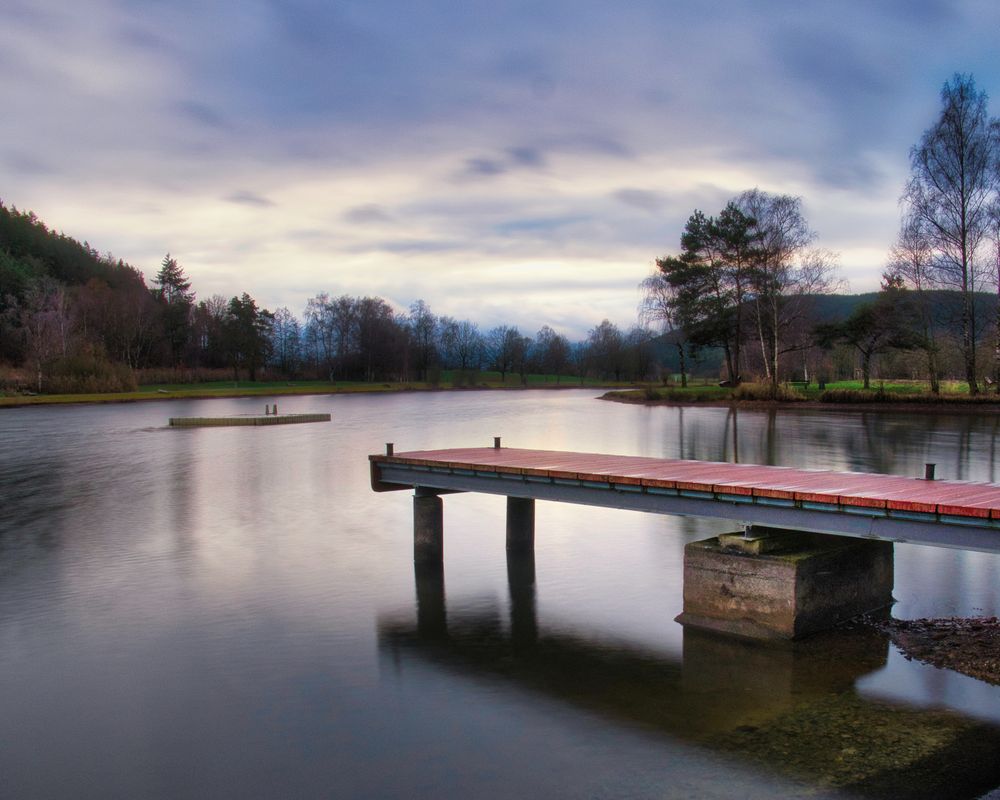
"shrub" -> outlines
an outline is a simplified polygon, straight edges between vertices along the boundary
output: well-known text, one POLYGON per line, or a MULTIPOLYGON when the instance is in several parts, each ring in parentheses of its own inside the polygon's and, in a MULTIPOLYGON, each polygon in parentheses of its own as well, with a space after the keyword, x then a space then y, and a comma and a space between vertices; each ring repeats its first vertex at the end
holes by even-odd
POLYGON ((109 362, 101 356, 89 353, 85 353, 61 359, 54 363, 47 374, 43 375, 42 388, 45 393, 62 394, 124 392, 136 391, 137 383, 133 371, 124 365, 109 362))
POLYGON ((733 392, 732 399, 753 401, 770 400, 775 400, 787 402, 801 401, 807 398, 788 384, 778 384, 776 397, 772 392, 772 386, 768 383, 742 383, 733 392))
POLYGON ((208 382, 233 381, 233 369, 195 368, 180 368, 147 368, 136 371, 139 385, 177 384, 188 384, 208 382))

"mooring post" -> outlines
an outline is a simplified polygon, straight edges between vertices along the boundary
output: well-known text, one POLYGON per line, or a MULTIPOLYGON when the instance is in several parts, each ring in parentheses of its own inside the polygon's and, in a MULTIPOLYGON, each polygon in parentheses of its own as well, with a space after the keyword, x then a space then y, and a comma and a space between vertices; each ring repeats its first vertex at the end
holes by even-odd
POLYGON ((506 544, 508 552, 515 552, 522 553, 533 552, 534 544, 534 520, 535 500, 530 498, 507 497, 507 508, 506 529, 507 533, 506 544))
POLYGON ((936 463, 925 463, 925 480, 931 481, 935 480, 935 471, 936 463))
POLYGON ((414 521, 414 562, 439 562, 443 560, 443 503, 440 497, 434 490, 416 487, 413 501, 414 521))
POLYGON ((500 449, 501 445, 501 437, 495 435, 494 440, 494 446, 493 444, 494 449, 500 449))

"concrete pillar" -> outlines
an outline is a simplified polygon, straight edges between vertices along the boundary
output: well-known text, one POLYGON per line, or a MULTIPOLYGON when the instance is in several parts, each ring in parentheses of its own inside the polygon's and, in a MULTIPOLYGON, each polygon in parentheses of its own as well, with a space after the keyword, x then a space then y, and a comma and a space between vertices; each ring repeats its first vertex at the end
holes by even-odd
POLYGON ((523 552, 533 552, 534 544, 534 499, 525 498, 507 497, 507 508, 506 529, 507 533, 506 544, 508 551, 523 552))
POLYGON ((892 602, 893 574, 893 547, 887 542, 754 527, 751 538, 739 532, 686 545, 684 560, 684 611, 676 620, 687 626, 760 639, 795 639, 830 628, 847 619, 889 606, 892 602))
POLYGON ((416 487, 413 503, 414 519, 414 562, 441 562, 443 558, 443 501, 433 490, 428 490, 416 487))

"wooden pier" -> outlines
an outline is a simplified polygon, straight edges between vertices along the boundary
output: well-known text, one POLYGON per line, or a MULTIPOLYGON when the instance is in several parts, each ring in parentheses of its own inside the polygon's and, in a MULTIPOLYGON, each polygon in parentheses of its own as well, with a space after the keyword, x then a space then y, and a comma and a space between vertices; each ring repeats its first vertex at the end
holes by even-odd
POLYGON ((497 438, 493 447, 395 453, 391 444, 384 455, 370 455, 371 487, 380 492, 413 488, 414 563, 439 566, 443 560, 443 495, 456 492, 480 492, 507 496, 506 530, 508 558, 534 551, 536 499, 668 514, 726 519, 738 524, 737 531, 684 545, 684 610, 676 620, 687 626, 756 639, 794 639, 824 630, 853 617, 885 608, 892 604, 894 542, 908 542, 1000 553, 1000 484, 934 480, 930 464, 924 478, 600 454, 502 448, 497 438))
POLYGON ((451 492, 480 492, 508 496, 508 544, 533 536, 533 517, 527 504, 536 499, 627 509, 664 514, 721 518, 739 523, 895 542, 908 542, 1000 553, 1000 484, 942 480, 863 473, 585 453, 493 447, 371 454, 370 459, 372 486, 376 492, 415 488, 415 504, 451 492))

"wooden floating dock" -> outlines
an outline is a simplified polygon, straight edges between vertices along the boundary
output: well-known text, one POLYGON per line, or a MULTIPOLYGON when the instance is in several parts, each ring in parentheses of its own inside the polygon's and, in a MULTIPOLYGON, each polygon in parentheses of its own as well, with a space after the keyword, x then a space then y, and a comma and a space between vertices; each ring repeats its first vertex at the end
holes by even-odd
POLYGON ((898 542, 908 542, 1000 553, 1000 484, 935 480, 877 474, 543 450, 502 448, 496 447, 434 450, 370 455, 371 483, 375 492, 415 488, 417 500, 451 492, 481 492, 508 496, 508 543, 512 532, 511 514, 526 519, 513 527, 529 525, 526 503, 539 499, 677 515, 723 518, 746 524, 898 542))
POLYGON ((323 422, 328 422, 332 419, 329 413, 305 413, 299 414, 252 416, 212 417, 193 417, 169 418, 170 427, 217 427, 240 426, 259 426, 323 422))

